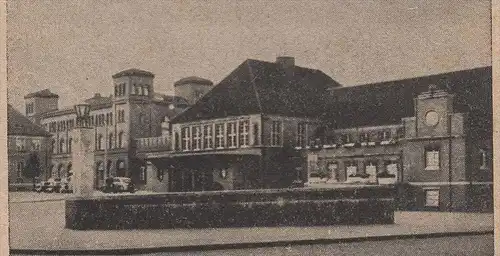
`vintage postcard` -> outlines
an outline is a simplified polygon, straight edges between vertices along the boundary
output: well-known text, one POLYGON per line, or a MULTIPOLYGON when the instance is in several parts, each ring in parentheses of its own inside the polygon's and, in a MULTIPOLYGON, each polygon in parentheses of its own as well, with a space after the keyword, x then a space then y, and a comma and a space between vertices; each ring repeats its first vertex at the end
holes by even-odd
POLYGON ((499 6, 487 0, 469 1, 282 1, 32 0, 10 0, 4 3, 5 65, 5 145, 3 181, 5 200, 5 253, 12 255, 439 255, 493 255, 495 251, 494 218, 495 151, 494 100, 500 94, 494 85, 495 63, 494 53, 500 48, 491 46, 499 31, 493 29, 499 6))

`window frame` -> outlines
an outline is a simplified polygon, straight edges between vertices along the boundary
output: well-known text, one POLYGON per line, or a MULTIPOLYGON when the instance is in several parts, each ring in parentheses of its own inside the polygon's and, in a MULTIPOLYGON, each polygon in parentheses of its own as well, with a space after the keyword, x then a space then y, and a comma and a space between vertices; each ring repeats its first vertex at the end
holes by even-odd
POLYGON ((271 134, 271 146, 282 146, 283 144, 283 126, 282 124, 283 122, 279 120, 274 120, 272 121, 271 134))
POLYGON ((431 146, 433 147, 426 147, 424 150, 424 162, 425 170, 430 170, 435 171, 440 170, 441 166, 441 151, 439 147, 431 146), (437 165, 429 165, 435 162, 437 157, 437 165), (433 155, 430 154, 432 153, 433 155))

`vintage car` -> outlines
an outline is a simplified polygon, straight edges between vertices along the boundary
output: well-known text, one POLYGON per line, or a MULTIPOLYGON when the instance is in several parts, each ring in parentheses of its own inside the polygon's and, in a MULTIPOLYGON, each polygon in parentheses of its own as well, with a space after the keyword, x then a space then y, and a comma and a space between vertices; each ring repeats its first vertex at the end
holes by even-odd
POLYGON ((106 193, 113 192, 111 193, 127 192, 134 193, 136 190, 134 184, 130 178, 126 177, 108 177, 106 180, 106 185, 100 189, 106 193))
POLYGON ((62 193, 71 193, 73 192, 73 188, 72 183, 70 179, 61 179, 61 184, 59 192, 62 193))
POLYGON ((52 183, 47 181, 43 181, 36 184, 34 190, 39 193, 44 192, 49 192, 49 193, 54 191, 53 188, 52 183))

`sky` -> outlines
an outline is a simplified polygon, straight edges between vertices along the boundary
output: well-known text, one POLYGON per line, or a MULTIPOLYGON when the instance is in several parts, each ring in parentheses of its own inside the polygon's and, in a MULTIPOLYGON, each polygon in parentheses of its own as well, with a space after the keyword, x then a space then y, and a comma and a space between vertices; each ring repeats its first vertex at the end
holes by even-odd
POLYGON ((124 69, 138 68, 150 71, 156 75, 154 85, 156 92, 172 93, 174 82, 186 76, 198 76, 219 82, 243 61, 248 58, 272 61, 280 55, 294 56, 297 65, 321 70, 345 86, 406 78, 491 65, 491 12, 489 0, 462 1, 412 1, 408 0, 390 1, 267 1, 226 1, 94 0, 9 0, 7 10, 8 102, 24 113, 24 94, 47 88, 60 96, 59 107, 67 107, 91 97, 97 92, 109 96, 113 90, 112 75, 124 69))

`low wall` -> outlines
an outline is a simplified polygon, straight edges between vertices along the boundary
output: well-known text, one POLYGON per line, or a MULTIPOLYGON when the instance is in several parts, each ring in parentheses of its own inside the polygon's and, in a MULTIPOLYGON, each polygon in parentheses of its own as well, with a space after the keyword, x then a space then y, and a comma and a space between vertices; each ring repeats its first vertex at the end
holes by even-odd
POLYGON ((394 223, 394 189, 389 187, 373 186, 327 189, 295 189, 228 191, 173 193, 146 195, 113 196, 85 199, 70 199, 66 201, 66 228, 81 230, 98 229, 148 229, 193 228, 241 227, 270 226, 311 226, 345 224, 387 224, 394 223))

